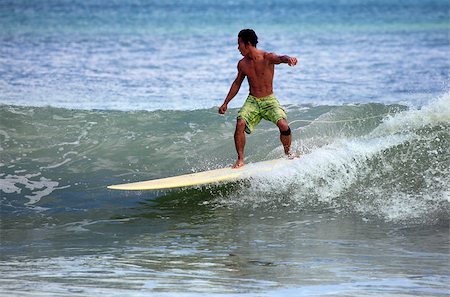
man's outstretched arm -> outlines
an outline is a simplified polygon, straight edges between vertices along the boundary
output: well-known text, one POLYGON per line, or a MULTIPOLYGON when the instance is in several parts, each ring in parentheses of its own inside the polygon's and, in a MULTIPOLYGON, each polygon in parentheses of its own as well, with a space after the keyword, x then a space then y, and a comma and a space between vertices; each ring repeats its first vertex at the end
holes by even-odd
POLYGON ((297 63, 297 59, 296 57, 292 57, 285 55, 279 56, 273 53, 269 53, 268 56, 269 61, 274 64, 278 64, 285 63, 289 65, 290 66, 295 66, 297 63))

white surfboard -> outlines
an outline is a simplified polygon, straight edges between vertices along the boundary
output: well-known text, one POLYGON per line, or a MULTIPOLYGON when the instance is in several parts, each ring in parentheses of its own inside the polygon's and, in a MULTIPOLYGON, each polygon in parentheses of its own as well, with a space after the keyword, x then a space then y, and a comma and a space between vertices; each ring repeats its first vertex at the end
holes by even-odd
POLYGON ((107 189, 120 190, 156 190, 178 188, 204 185, 216 183, 229 182, 243 179, 247 179, 260 173, 280 170, 292 161, 288 159, 277 159, 273 160, 247 164, 242 167, 237 169, 227 168, 218 169, 164 178, 146 181, 122 184, 108 186, 107 189))

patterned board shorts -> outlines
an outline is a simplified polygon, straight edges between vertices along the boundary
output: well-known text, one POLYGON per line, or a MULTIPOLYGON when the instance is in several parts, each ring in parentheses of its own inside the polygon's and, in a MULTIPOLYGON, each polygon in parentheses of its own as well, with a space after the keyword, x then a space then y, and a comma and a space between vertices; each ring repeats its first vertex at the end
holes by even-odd
POLYGON ((244 119, 246 123, 245 132, 248 134, 252 133, 253 129, 258 125, 262 118, 263 118, 276 124, 280 119, 288 119, 285 110, 281 106, 276 98, 273 94, 268 96, 259 98, 249 95, 244 104, 242 108, 238 111, 237 119, 244 119))

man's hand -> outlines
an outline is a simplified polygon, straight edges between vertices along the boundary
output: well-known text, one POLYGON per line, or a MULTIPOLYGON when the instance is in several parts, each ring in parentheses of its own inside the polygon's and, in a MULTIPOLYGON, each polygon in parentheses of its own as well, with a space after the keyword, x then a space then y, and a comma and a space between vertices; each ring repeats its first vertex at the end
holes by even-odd
POLYGON ((218 109, 219 114, 225 114, 225 113, 227 109, 227 104, 224 103, 219 109, 219 111, 218 109))
POLYGON ((272 53, 270 54, 268 54, 269 59, 272 63, 276 64, 285 63, 289 65, 290 66, 295 66, 297 63, 297 58, 295 57, 291 57, 286 55, 280 56, 275 55, 277 54, 272 53))
POLYGON ((293 57, 288 57, 288 61, 287 62, 289 66, 295 66, 297 63, 297 58, 293 57))

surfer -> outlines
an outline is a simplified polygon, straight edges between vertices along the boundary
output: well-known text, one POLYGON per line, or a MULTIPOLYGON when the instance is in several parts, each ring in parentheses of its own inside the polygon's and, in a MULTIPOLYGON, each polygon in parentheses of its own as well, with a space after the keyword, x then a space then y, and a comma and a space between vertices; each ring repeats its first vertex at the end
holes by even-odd
POLYGON ((239 32, 238 37, 238 49, 244 57, 237 64, 238 73, 236 78, 232 84, 227 96, 223 104, 219 109, 219 114, 225 114, 228 104, 237 94, 246 76, 249 84, 249 94, 244 104, 238 113, 236 127, 234 137, 236 150, 238 155, 238 159, 232 167, 237 168, 244 166, 244 149, 246 141, 245 133, 250 134, 259 122, 263 118, 276 124, 280 131, 280 140, 283 146, 285 154, 290 158, 293 158, 290 148, 292 139, 290 128, 287 121, 287 116, 285 111, 276 98, 273 93, 274 65, 284 63, 294 67, 297 63, 296 57, 282 56, 257 49, 258 38, 255 32, 250 29, 244 29, 239 32))

